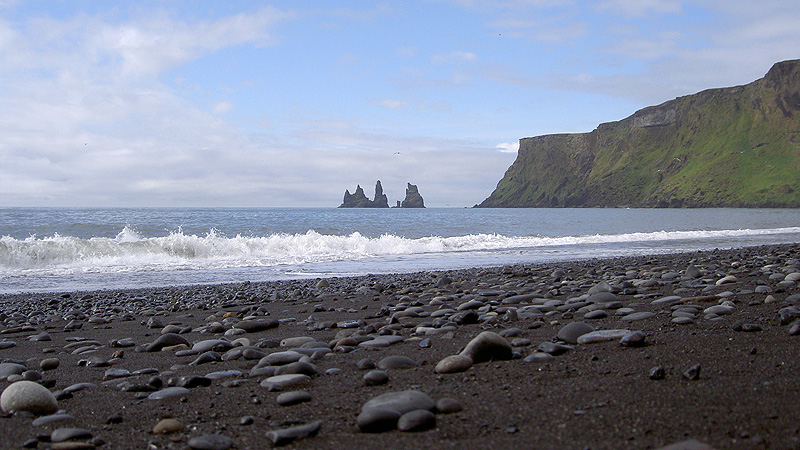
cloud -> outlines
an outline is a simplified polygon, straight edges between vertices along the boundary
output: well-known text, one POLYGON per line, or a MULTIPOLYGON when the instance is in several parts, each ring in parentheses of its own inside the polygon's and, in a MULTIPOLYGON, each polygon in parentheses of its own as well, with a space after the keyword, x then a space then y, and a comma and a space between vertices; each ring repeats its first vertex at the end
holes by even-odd
POLYGON ((477 55, 471 52, 461 51, 454 51, 448 54, 433 55, 432 62, 438 64, 454 63, 467 62, 472 62, 477 61, 478 58, 477 55))
POLYGON ((402 109, 408 106, 408 102, 404 100, 394 99, 390 99, 386 98, 388 99, 383 99, 375 103, 384 108, 391 109, 402 109))
POLYGON ((291 14, 281 12, 271 7, 266 7, 251 14, 242 13, 212 21, 187 22, 160 13, 140 21, 115 25, 106 23, 102 25, 97 33, 92 33, 92 44, 99 53, 121 58, 122 73, 129 75, 156 74, 209 52, 246 43, 262 46, 276 43, 270 29, 278 22, 291 18, 291 14))
POLYGON ((495 148, 499 150, 500 152, 505 153, 517 153, 519 149, 519 141, 512 143, 502 143, 498 144, 495 148))
POLYGON ((220 101, 222 102, 218 102, 213 105, 213 111, 216 113, 225 113, 231 111, 234 107, 234 106, 231 102, 227 101, 220 101))
POLYGON ((680 14, 683 10, 680 0, 607 0, 599 3, 594 7, 598 11, 619 14, 626 18, 643 18, 651 15, 680 14))

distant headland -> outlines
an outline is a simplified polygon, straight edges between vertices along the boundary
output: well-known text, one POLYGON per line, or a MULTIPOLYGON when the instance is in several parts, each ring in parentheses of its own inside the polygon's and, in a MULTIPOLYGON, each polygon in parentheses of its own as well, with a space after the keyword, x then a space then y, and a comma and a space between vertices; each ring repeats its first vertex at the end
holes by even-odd
POLYGON ((601 124, 592 132, 548 135, 521 139, 517 157, 495 189, 478 207, 800 207, 800 59, 776 63, 763 78, 742 86, 712 89, 674 99, 657 106, 647 107, 620 121, 601 124))
MULTIPOLYGON (((350 194, 349 190, 345 190, 343 201, 339 208, 389 208, 388 197, 384 192, 380 180, 377 180, 375 188, 375 192, 373 200, 367 198, 362 187, 358 184, 354 193, 350 194)), ((395 208, 425 208, 423 199, 420 194, 417 186, 408 183, 406 191, 406 197, 402 202, 398 200, 395 208)))

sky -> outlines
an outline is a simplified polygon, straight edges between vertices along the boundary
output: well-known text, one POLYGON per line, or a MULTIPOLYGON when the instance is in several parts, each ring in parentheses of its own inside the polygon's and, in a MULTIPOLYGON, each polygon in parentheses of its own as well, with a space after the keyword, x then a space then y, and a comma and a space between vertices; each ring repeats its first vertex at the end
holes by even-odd
POLYGON ((556 133, 592 131, 600 123, 623 119, 642 108, 710 88, 746 84, 763 76, 775 62, 800 58, 800 11, 796 0, 619 0, 581 1, 564 0, 242 1, 162 1, 0 0, 0 206, 87 206, 332 207, 340 205, 345 190, 361 185, 370 199, 378 179, 392 204, 404 198, 406 183, 416 184, 429 207, 467 207, 486 199, 515 158, 519 138, 556 133))

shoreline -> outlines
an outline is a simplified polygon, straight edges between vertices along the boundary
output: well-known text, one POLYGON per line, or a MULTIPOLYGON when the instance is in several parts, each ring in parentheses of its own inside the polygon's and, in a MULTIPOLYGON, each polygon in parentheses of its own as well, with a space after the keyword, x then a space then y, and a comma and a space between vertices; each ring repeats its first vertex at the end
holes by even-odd
POLYGON ((35 426, 32 413, 2 413, 0 431, 11 437, 1 448, 269 448, 276 431, 322 423, 315 434, 292 443, 293 448, 517 448, 522 444, 539 448, 599 449, 628 448, 656 449, 694 439, 709 446, 675 448, 796 448, 800 443, 795 411, 800 392, 796 379, 800 364, 796 319, 800 317, 800 290, 789 274, 800 273, 800 244, 781 244, 720 250, 394 274, 99 291, 0 294, 0 360, 24 366, 26 377, 37 378, 58 398, 58 408, 73 418, 35 426), (463 409, 450 413, 431 407, 435 422, 416 432, 363 432, 357 419, 366 402, 382 393, 420 391, 434 400, 453 399, 463 409), (486 363, 473 361, 464 371, 438 373, 438 364, 470 344, 484 331, 495 333, 503 340, 486 363), (620 345, 620 338, 595 343, 575 343, 564 327, 577 322, 596 330, 641 331, 645 345, 620 345), (255 369, 262 357, 286 352, 308 356, 291 370, 270 363, 260 372, 255 369), (46 442, 52 430, 73 427, 88 432, 65 444, 46 442), (295 370, 309 378, 279 389, 269 374, 295 370), (304 390, 311 399, 289 406, 277 404, 280 393, 304 390), (154 435, 153 428, 167 417, 179 422, 181 431, 154 435), (143 351, 164 335, 176 336, 165 351, 143 351), (176 396, 152 401, 150 395, 189 385, 176 396), (229 341, 210 346, 211 355, 190 349, 208 341, 229 341), (697 380, 683 374, 699 364, 697 380), (651 371, 660 366, 664 379, 653 379, 651 371), (380 368, 362 370, 365 358, 380 368), (387 380, 378 384, 364 380, 367 375, 387 380), (59 361, 51 370, 43 360, 59 361), (315 343, 303 351, 301 341, 315 343))

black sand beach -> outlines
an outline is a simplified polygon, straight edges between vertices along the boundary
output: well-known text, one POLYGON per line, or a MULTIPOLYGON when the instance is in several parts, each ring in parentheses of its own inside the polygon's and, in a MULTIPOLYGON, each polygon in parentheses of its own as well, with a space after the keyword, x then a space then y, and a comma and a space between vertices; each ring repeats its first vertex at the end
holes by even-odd
POLYGON ((23 411, 2 411, 0 448, 107 449, 259 449, 279 445, 303 449, 392 448, 579 449, 800 449, 800 321, 800 245, 782 245, 672 255, 334 279, 161 288, 144 290, 8 295, 0 297, 0 388, 7 390, 14 380, 31 380, 45 386, 57 400, 17 397, 23 411), (361 409, 372 398, 389 393, 403 393, 400 401, 361 409))

